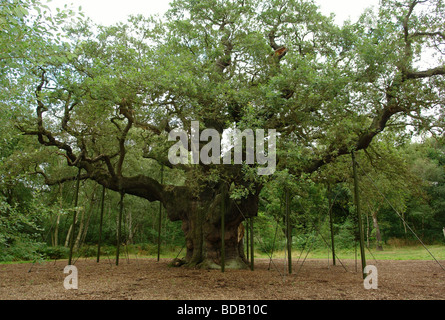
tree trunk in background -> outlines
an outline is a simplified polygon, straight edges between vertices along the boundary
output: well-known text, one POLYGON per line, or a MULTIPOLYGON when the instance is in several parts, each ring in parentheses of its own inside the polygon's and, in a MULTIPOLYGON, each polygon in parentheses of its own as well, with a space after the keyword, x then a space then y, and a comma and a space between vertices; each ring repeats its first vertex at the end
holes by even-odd
POLYGON ((133 227, 132 220, 132 214, 130 209, 127 214, 127 220, 128 232, 128 236, 127 245, 129 244, 133 244, 134 232, 135 231, 133 227))
POLYGON ((376 229, 376 250, 381 251, 383 251, 381 236, 377 218, 377 211, 372 211, 372 216, 374 228, 376 229))
POLYGON ((63 208, 63 192, 62 194, 63 188, 63 184, 59 184, 59 199, 60 210, 57 214, 57 216, 55 224, 53 240, 53 246, 58 246, 58 235, 60 220, 61 212, 63 208))
POLYGON ((366 213, 366 219, 367 223, 366 228, 366 245, 369 249, 370 245, 370 228, 369 219, 369 215, 370 214, 366 213))
POLYGON ((80 223, 78 229, 77 237, 76 238, 75 245, 74 245, 77 250, 80 246, 81 238, 84 228, 85 209, 86 208, 82 208, 81 211, 82 211, 80 219, 80 223))
POLYGON ((60 221, 60 211, 57 215, 54 231, 54 240, 53 244, 56 248, 58 245, 58 233, 60 221))
POLYGON ((95 199, 97 185, 94 185, 89 202, 89 206, 88 210, 89 212, 87 215, 86 208, 86 203, 82 210, 82 214, 80 220, 80 224, 78 233, 75 244, 75 247, 78 248, 83 244, 88 228, 89 224, 93 211, 96 198, 95 199))
POLYGON ((64 245, 65 247, 69 247, 70 237, 72 230, 73 226, 72 222, 67 233, 66 239, 65 241, 65 245, 64 245))
POLYGON ((88 230, 92 215, 93 215, 94 209, 93 205, 92 204, 89 211, 88 217, 86 221, 82 235, 81 240, 79 244, 79 248, 85 241, 85 239, 87 235, 88 230))

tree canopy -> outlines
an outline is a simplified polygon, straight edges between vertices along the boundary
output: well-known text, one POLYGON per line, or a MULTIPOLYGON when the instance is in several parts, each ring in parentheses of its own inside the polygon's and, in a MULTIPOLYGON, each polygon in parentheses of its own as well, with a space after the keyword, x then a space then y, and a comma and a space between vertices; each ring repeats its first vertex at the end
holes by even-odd
MULTIPOLYGON (((186 262, 190 264, 219 263, 220 236, 218 231, 221 214, 219 207, 228 189, 230 201, 225 214, 230 259, 244 259, 242 250, 238 249, 237 229, 241 222, 258 214, 261 192, 281 179, 285 181, 278 188, 295 181, 296 185, 308 180, 334 183, 345 180, 341 170, 346 166, 344 156, 353 151, 365 150, 372 164, 381 158, 383 141, 399 146, 417 134, 443 135, 444 75, 444 26, 445 6, 442 0, 383 0, 377 11, 366 10, 358 21, 349 21, 341 26, 335 24, 332 17, 323 16, 314 1, 252 0, 175 0, 164 17, 133 15, 127 22, 109 26, 96 25, 66 8, 53 15, 38 0, 17 0, 2 2, 0 18, 1 123, 12 130, 2 131, 2 160, 9 156, 6 147, 21 148, 28 172, 41 177, 48 186, 75 180, 75 168, 82 169, 81 179, 94 181, 108 189, 163 203, 171 221, 182 220, 187 242, 186 262), (202 129, 216 129, 221 135, 224 129, 275 129, 279 134, 277 144, 277 172, 270 176, 256 176, 256 165, 170 164, 167 153, 173 142, 168 140, 168 133, 175 129, 182 129, 190 133, 192 121, 199 121, 202 129), (157 172, 162 166, 175 178, 162 183, 157 172), (26 139, 12 147, 19 134, 35 139, 26 139)), ((381 169, 390 172, 390 165, 381 169)))

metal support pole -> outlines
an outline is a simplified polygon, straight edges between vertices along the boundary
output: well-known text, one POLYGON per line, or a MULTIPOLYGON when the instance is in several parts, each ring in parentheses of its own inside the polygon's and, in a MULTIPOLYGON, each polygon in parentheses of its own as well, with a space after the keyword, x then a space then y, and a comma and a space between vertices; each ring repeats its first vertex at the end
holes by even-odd
POLYGON ((100 260, 100 251, 102 235, 103 219, 104 209, 105 191, 106 189, 104 185, 102 190, 101 205, 100 217, 99 234, 98 244, 97 257, 97 264, 100 260))
POLYGON ((68 265, 71 265, 72 261, 73 251, 74 247, 75 227, 76 220, 77 216, 77 211, 78 199, 80 184, 80 180, 81 168, 79 168, 78 171, 77 179, 76 184, 75 201, 74 205, 75 209, 73 215, 73 221, 71 230, 70 243, 70 248, 68 265))
POLYGON ((121 189, 120 193, 121 195, 120 202, 120 206, 118 222, 117 239, 116 258, 116 266, 118 266, 119 262, 119 256, 121 237, 121 227, 122 223, 123 207, 123 203, 125 194, 121 189))
POLYGON ((336 265, 335 250, 334 238, 333 221, 332 202, 331 193, 331 189, 329 184, 328 187, 328 192, 329 210, 329 219, 330 223, 331 241, 332 255, 333 263, 334 267, 336 265))
POLYGON ((288 270, 289 274, 292 274, 292 229, 290 221, 290 212, 289 195, 289 191, 286 187, 285 196, 285 208, 286 214, 287 236, 287 240, 288 260, 288 270))
POLYGON ((254 240, 253 221, 253 217, 251 217, 250 220, 250 250, 251 258, 250 262, 251 266, 251 271, 254 271, 254 240))
POLYGON ((366 278, 366 274, 364 272, 366 265, 365 251, 364 244, 364 237, 363 230, 361 213, 359 192, 358 177, 355 158, 355 154, 353 151, 352 153, 353 168, 354 180, 354 185, 355 201, 358 220, 359 239, 360 243, 360 250, 361 258, 362 270, 363 278, 366 278))
POLYGON ((246 248, 247 260, 249 263, 250 259, 250 230, 249 219, 247 219, 245 220, 246 224, 246 229, 245 227, 246 233, 246 248))
MULTIPOLYGON (((162 214, 162 203, 160 200, 159 205, 158 226, 158 230, 157 249, 157 260, 159 263, 160 259, 161 239, 161 232, 162 214)), ((163 184, 163 177, 164 167, 162 164, 161 171, 161 184, 163 184)))
POLYGON ((224 185, 222 186, 221 197, 221 272, 225 272, 225 218, 226 208, 225 204, 226 198, 226 189, 224 185))

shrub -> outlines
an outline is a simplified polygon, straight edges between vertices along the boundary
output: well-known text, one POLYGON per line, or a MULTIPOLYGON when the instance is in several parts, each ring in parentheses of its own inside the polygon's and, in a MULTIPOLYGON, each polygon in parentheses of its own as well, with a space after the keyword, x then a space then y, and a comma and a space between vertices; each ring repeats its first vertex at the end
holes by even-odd
POLYGON ((48 259, 55 260, 67 258, 69 253, 69 249, 65 247, 59 246, 56 247, 48 246, 45 244, 40 244, 39 246, 38 244, 36 251, 40 256, 43 259, 48 259))
POLYGON ((11 261, 30 261, 43 258, 42 256, 38 251, 38 246, 41 244, 36 244, 25 242, 16 241, 13 245, 9 246, 3 246, 2 250, 0 250, 0 261, 4 262, 11 261))

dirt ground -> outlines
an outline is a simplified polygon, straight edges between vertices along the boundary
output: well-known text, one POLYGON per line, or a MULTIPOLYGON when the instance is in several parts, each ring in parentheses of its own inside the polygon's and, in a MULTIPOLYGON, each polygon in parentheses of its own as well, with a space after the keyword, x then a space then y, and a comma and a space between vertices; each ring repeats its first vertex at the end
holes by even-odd
MULTIPOLYGON (((445 300, 445 271, 434 261, 367 261, 376 266, 378 271, 378 290, 366 290, 360 273, 356 272, 356 261, 344 261, 336 266, 328 265, 327 260, 308 260, 303 264, 293 263, 293 275, 288 275, 285 271, 286 267, 283 260, 275 260, 270 264, 269 259, 255 259, 255 271, 245 270, 228 270, 224 273, 218 270, 201 270, 167 267, 170 260, 138 259, 121 260, 119 266, 115 266, 114 262, 104 258, 99 264, 94 260, 79 259, 75 264, 78 270, 78 290, 68 290, 64 289, 64 280, 68 275, 63 271, 68 261, 46 262, 42 264, 22 264, 0 265, 0 300, 229 300, 445 300)), ((445 261, 440 262, 445 266, 445 261)))

